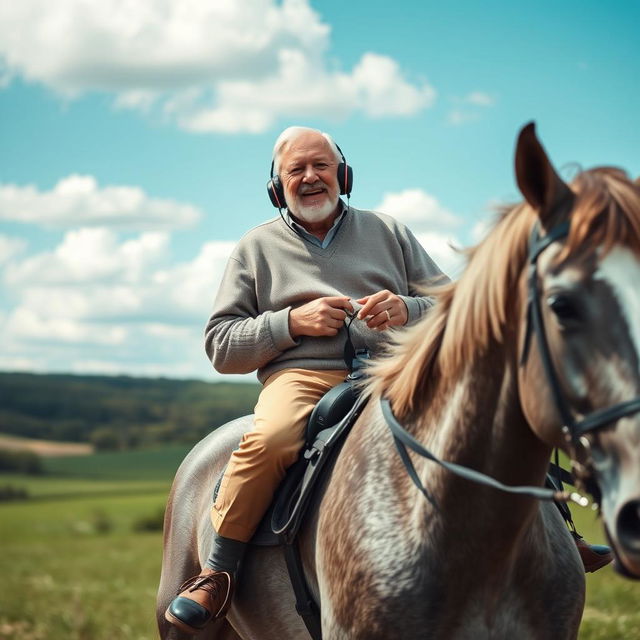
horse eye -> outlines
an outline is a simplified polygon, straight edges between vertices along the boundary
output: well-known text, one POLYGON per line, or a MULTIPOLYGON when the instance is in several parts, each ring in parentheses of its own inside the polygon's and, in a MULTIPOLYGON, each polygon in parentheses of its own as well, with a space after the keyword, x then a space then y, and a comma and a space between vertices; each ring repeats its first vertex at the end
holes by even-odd
POLYGON ((553 312, 561 323, 565 323, 569 321, 577 321, 580 317, 578 306, 572 298, 565 294, 554 294, 549 296, 547 300, 549 307, 553 312))

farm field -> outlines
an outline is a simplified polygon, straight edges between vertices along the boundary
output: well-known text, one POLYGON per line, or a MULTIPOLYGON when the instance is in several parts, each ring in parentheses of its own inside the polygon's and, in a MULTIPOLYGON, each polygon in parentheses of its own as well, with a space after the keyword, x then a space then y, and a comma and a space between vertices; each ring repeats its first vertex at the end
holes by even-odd
MULTIPOLYGON (((56 475, 32 476, 0 475, 0 486, 9 485, 26 488, 29 500, 0 503, 0 576, 0 640, 151 640, 155 639, 154 601, 160 570, 162 543, 160 530, 138 531, 143 520, 158 521, 175 470, 186 451, 187 447, 166 447, 151 451, 96 454, 89 456, 48 459, 45 467, 56 475)), ((640 584, 619 578, 609 566, 587 578, 587 604, 580 635, 580 640, 640 640, 640 584)), ((573 508, 578 529, 592 542, 603 542, 600 524, 591 510, 573 508)))
POLYGON ((0 434, 0 448, 12 451, 25 450, 33 452, 40 456, 67 456, 80 455, 84 456, 93 453, 94 448, 91 444, 85 443, 76 443, 52 441, 37 439, 26 438, 13 435, 0 434))

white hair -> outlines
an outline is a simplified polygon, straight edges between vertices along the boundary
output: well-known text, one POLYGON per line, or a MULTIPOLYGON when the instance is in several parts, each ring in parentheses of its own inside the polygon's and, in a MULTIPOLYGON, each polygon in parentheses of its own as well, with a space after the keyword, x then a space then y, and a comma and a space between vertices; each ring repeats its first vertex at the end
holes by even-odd
POLYGON ((301 126, 291 126, 284 130, 279 136, 274 144, 272 156, 274 175, 278 175, 279 171, 280 157, 285 146, 293 141, 303 134, 311 132, 320 134, 329 144, 333 152, 338 163, 342 162, 343 157, 337 145, 329 134, 313 128, 301 126))

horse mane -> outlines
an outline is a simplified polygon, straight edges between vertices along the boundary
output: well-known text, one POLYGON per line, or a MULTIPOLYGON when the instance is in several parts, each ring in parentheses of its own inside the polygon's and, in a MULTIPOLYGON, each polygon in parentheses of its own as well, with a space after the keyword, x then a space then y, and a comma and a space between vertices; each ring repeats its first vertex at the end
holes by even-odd
MULTIPOLYGON (((406 417, 420 408, 420 402, 431 383, 438 378, 455 379, 465 365, 487 350, 491 342, 503 343, 508 326, 518 308, 519 281, 527 259, 528 239, 538 214, 525 202, 509 207, 503 207, 492 229, 480 243, 467 251, 467 265, 459 280, 428 291, 436 300, 436 304, 423 319, 405 331, 398 332, 386 353, 370 366, 366 394, 386 395, 399 418, 406 417)), ((616 245, 627 246, 640 257, 640 185, 632 182, 623 170, 611 167, 599 167, 578 173, 569 186, 575 195, 570 232, 559 260, 584 247, 602 247, 605 254, 616 245)))

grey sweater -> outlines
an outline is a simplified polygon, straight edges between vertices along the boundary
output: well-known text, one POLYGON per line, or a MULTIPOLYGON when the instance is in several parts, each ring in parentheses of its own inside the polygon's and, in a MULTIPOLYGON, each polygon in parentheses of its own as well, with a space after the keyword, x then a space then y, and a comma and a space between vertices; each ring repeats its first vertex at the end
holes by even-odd
MULTIPOLYGON (((346 368, 342 357, 347 334, 344 327, 333 337, 301 336, 294 340, 289 333, 289 311, 317 298, 327 296, 347 296, 355 300, 386 289, 402 297, 408 309, 408 323, 413 322, 423 315, 433 302, 419 293, 419 286, 447 279, 427 254, 407 227, 387 215, 350 208, 332 242, 324 249, 302 239, 278 217, 254 228, 244 235, 230 256, 206 331, 206 352, 219 373, 248 373, 257 369, 259 381, 263 382, 276 371, 292 367, 323 370, 346 368)), ((367 348, 374 354, 388 338, 390 332, 369 330, 365 323, 356 319, 351 326, 350 333, 356 348, 367 348)))

